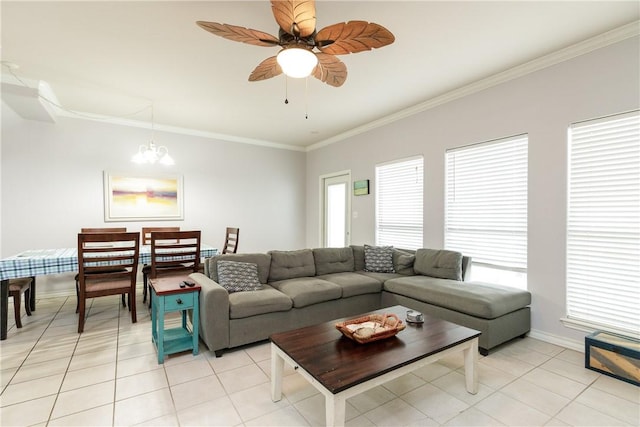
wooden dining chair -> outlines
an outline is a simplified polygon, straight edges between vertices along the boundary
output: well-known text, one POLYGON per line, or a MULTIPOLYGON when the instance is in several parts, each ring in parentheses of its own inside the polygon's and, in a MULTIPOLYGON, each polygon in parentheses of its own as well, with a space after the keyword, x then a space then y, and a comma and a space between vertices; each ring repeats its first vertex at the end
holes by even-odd
POLYGON ((200 264, 201 231, 176 231, 172 232, 152 232, 151 243, 151 267, 149 278, 152 280, 158 277, 175 276, 184 276, 198 271, 200 264))
MULTIPOLYGON (((169 231, 171 232, 180 231, 180 227, 142 227, 142 245, 151 245, 151 233, 161 231, 169 231)), ((151 267, 149 264, 145 264, 142 269, 143 277, 143 303, 146 302, 148 293, 148 278, 151 271, 151 267)), ((176 268, 181 265, 176 264, 176 268)))
POLYGON ((132 323, 137 323, 135 298, 140 236, 139 232, 111 232, 107 233, 78 233, 79 314, 78 327, 79 334, 84 331, 86 299, 111 295, 128 294, 132 323), (108 270, 105 266, 109 266, 108 270))
POLYGON ((237 253, 239 237, 239 228, 227 227, 226 232, 225 241, 222 252, 223 254, 232 253, 237 253))
MULTIPOLYGON (((127 231, 126 227, 106 227, 102 228, 81 228, 81 233, 102 233, 117 232, 119 233, 127 231)), ((77 298, 76 313, 80 312, 79 311, 79 276, 77 273, 75 277, 76 287, 76 294, 77 298)), ((123 307, 126 306, 125 298, 125 294, 122 294, 122 301, 123 307)))
POLYGON ((28 316, 32 316, 30 303, 31 287, 33 281, 33 277, 21 278, 9 279, 8 290, 8 295, 13 298, 16 328, 22 328, 21 317, 20 311, 22 294, 25 294, 25 311, 28 316))

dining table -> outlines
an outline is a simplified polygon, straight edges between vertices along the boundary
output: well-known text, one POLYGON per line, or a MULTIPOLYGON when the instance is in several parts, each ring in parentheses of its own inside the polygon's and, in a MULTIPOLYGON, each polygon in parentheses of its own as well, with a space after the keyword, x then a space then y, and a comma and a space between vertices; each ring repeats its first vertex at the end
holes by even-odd
MULTIPOLYGON (((17 254, 0 260, 0 340, 5 340, 7 336, 8 320, 8 296, 9 280, 14 278, 29 277, 33 278, 30 299, 24 303, 29 304, 31 311, 36 311, 36 276, 64 273, 78 271, 78 248, 59 248, 57 249, 45 249, 27 250, 17 254)), ((139 252, 139 265, 151 264, 151 245, 141 245, 139 252)), ((218 254, 218 248, 205 244, 201 244, 200 252, 201 258, 207 258, 218 254)), ((176 253, 176 260, 180 260, 180 255, 176 253)))

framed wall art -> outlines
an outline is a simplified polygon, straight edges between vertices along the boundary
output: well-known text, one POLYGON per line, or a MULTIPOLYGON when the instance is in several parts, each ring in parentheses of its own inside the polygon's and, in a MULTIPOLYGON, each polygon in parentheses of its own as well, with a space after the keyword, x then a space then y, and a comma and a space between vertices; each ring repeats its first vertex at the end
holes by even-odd
POLYGON ((364 195, 368 195, 369 193, 369 180, 361 180, 357 181, 354 181, 354 195, 357 196, 364 195))
POLYGON ((149 175, 130 173, 117 173, 104 171, 104 196, 105 222, 126 221, 174 220, 183 220, 183 179, 181 175, 167 175, 163 174, 149 175))

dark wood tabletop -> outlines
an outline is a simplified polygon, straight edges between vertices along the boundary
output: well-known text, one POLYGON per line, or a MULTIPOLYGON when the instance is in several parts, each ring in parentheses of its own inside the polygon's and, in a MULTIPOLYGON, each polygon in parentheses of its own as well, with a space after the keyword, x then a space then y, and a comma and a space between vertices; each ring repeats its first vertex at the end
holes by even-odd
POLYGON ((177 275, 175 276, 170 276, 150 279, 149 283, 154 289, 157 295, 166 295, 176 293, 181 293, 185 292, 198 291, 201 289, 200 285, 196 283, 186 275, 177 275), (181 288, 180 286, 181 281, 187 281, 195 284, 193 287, 187 286, 181 288))
MULTIPOLYGON (((270 340, 326 388, 335 394, 361 383, 479 336, 479 331, 468 328, 430 316, 426 315, 424 323, 418 325, 408 324, 406 328, 393 337, 365 344, 360 344, 344 336, 336 329, 335 324, 358 316, 336 320, 312 326, 271 335, 270 340)), ((407 307, 395 306, 363 314, 384 313, 394 313, 405 323, 407 307)))

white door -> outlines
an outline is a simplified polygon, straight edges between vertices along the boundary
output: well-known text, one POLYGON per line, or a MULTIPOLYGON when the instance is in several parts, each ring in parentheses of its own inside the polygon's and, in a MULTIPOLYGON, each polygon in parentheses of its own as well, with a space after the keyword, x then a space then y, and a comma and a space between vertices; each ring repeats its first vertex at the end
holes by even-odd
POLYGON ((349 245, 350 241, 349 235, 350 231, 350 225, 349 221, 350 215, 350 174, 340 174, 342 175, 331 176, 323 178, 323 247, 344 247, 349 245))

